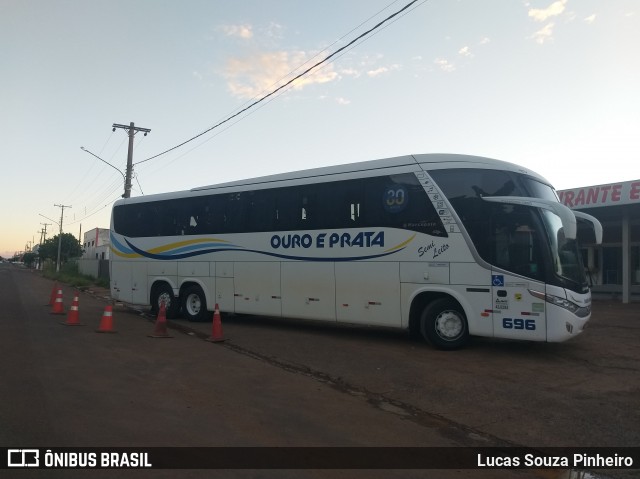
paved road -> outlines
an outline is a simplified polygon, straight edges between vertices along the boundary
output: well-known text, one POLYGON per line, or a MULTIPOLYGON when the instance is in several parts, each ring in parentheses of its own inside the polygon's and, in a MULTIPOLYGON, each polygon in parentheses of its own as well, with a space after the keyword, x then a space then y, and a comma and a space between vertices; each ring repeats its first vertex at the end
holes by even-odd
MULTIPOLYGON (((640 347, 640 319, 637 308, 598 304, 591 329, 572 342, 556 345, 477 340, 465 351, 440 352, 395 332, 235 316, 224 320, 225 344, 210 344, 200 339, 211 333, 211 325, 172 321, 171 339, 148 339, 154 328, 152 320, 120 306, 114 310, 115 335, 94 333, 107 301, 95 295, 80 293, 80 319, 86 326, 71 327, 58 324, 66 318, 50 315, 46 306, 53 283, 27 270, 0 264, 0 341, 4 366, 0 371, 0 444, 12 447, 23 446, 368 446, 635 446, 640 444, 640 347)), ((561 477, 558 473, 525 471, 238 471, 183 471, 182 477, 561 477)), ((59 475, 25 471, 19 477, 113 477, 113 471, 65 471, 59 475)), ((133 470, 137 477, 176 477, 176 471, 154 471, 149 475, 133 470)), ((66 307, 76 291, 63 286, 66 307)), ((611 472, 615 477, 634 477, 628 473, 611 472)))

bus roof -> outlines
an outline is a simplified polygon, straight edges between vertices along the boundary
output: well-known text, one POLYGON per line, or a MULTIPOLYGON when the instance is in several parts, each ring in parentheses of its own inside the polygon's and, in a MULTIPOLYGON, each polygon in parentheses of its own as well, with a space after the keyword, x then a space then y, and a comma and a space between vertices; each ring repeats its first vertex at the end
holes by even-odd
POLYGON ((421 167, 426 170, 450 168, 480 168, 506 170, 529 175, 549 184, 547 180, 536 173, 512 163, 484 157, 458 154, 416 154, 375 160, 310 169, 245 179, 194 188, 190 190, 171 192, 118 200, 115 204, 142 202, 148 201, 152 198, 156 200, 169 199, 182 196, 187 196, 191 193, 202 194, 216 190, 224 190, 228 191, 237 188, 245 188, 250 186, 259 189, 265 188, 269 184, 299 180, 329 178, 333 176, 352 173, 379 172, 405 167, 412 167, 417 171, 421 167))
POLYGON ((194 188, 189 191, 193 192, 214 189, 254 185, 292 180, 323 177, 341 174, 379 170, 409 166, 424 165, 425 169, 460 168, 482 168, 508 170, 530 175, 548 183, 548 181, 537 174, 515 164, 499 160, 471 155, 449 154, 417 154, 389 158, 310 169, 246 179, 194 188))

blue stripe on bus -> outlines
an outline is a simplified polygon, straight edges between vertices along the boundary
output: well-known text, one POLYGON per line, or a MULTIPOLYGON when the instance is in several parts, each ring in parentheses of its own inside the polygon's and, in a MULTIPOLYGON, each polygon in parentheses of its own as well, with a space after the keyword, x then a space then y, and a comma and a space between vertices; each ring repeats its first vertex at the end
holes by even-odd
POLYGON ((229 246, 219 247, 188 252, 165 254, 156 254, 148 252, 138 248, 126 239, 126 243, 134 252, 151 259, 162 260, 175 260, 188 258, 210 253, 229 251, 238 251, 261 254, 277 258, 301 261, 306 261, 325 262, 329 261, 334 262, 341 262, 362 260, 375 259, 391 255, 403 250, 404 248, 379 254, 362 256, 348 257, 336 257, 322 258, 287 255, 243 248, 236 246, 231 247, 229 246))

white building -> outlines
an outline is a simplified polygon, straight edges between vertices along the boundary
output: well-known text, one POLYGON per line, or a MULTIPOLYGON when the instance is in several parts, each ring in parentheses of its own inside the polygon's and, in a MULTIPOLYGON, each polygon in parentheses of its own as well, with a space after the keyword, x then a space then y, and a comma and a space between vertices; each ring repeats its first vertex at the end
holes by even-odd
POLYGON ((110 244, 110 230, 102 228, 95 228, 84 233, 83 249, 84 251, 82 258, 85 259, 99 259, 108 260, 109 258, 110 244))

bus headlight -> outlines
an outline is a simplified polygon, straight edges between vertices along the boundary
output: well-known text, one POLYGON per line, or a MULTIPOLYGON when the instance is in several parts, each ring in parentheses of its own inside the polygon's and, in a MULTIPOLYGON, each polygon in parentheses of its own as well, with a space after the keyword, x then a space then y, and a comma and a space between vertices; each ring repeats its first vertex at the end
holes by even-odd
POLYGON ((590 305, 582 307, 569 300, 553 295, 540 292, 533 290, 528 290, 531 295, 535 297, 543 300, 549 303, 560 307, 569 311, 577 316, 581 318, 585 317, 589 315, 591 311, 590 305))

